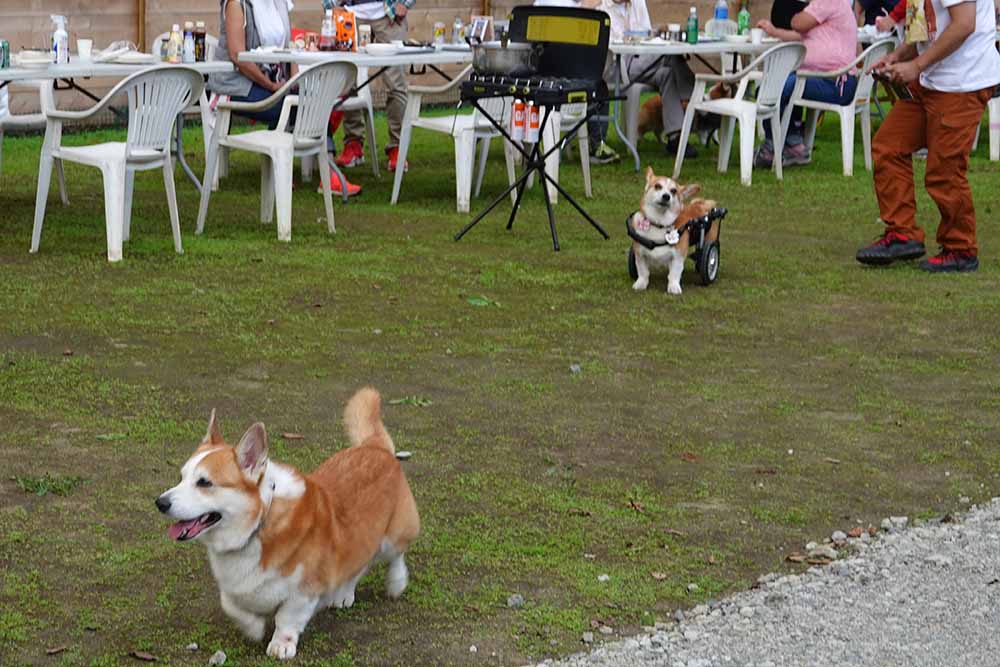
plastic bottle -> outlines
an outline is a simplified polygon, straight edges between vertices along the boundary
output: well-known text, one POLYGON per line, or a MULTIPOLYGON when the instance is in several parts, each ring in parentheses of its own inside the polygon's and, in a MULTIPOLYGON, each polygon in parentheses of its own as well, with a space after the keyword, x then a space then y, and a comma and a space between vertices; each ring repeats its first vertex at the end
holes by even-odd
POLYGON ((453 25, 452 42, 455 44, 461 44, 463 41, 463 29, 464 25, 460 17, 456 17, 453 25))
POLYGON ((193 63, 196 61, 195 52, 194 27, 193 22, 189 21, 184 24, 183 42, 182 63, 193 63))
POLYGON ((173 24, 167 44, 166 53, 168 63, 177 64, 181 62, 183 45, 179 24, 173 24))
POLYGON ((526 120, 525 116, 526 112, 526 104, 520 99, 515 99, 512 104, 511 125, 511 138, 515 141, 524 141, 525 133, 526 120))
POLYGON ((332 9, 327 9, 321 26, 319 46, 319 51, 334 51, 336 48, 336 40, 332 9))
POLYGON ((53 62, 57 64, 64 64, 69 62, 69 55, 68 34, 66 30, 66 20, 65 16, 59 15, 50 15, 55 27, 52 36, 52 42, 53 62))
POLYGON ((721 21, 728 20, 728 7, 727 0, 717 0, 714 9, 714 19, 721 21))
POLYGON ((738 35, 745 35, 749 34, 750 28, 750 13, 748 7, 748 3, 744 1, 741 5, 741 8, 738 14, 738 35))
POLYGON ((196 62, 204 62, 207 57, 206 28, 204 21, 197 21, 195 25, 194 36, 194 40, 195 58, 196 62))
POLYGON ((690 9, 689 17, 687 23, 687 42, 690 44, 697 44, 698 40, 698 20, 696 7, 692 6, 690 9))
POLYGON ((538 143, 540 138, 540 115, 538 106, 529 101, 527 106, 526 113, 527 124, 526 124, 524 140, 529 143, 538 143))

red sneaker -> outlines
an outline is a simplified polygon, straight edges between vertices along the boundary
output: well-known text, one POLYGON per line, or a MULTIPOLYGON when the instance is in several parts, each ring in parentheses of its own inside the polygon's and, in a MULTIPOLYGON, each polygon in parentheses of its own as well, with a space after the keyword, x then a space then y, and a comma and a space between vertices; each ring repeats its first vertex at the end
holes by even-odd
MULTIPOLYGON (((331 191, 334 196, 342 196, 343 192, 340 180, 335 172, 330 174, 330 185, 331 191)), ((353 184, 347 181, 347 193, 349 197, 352 197, 359 194, 362 189, 360 185, 353 184)), ((317 191, 322 193, 322 186, 320 186, 317 191)))
POLYGON ((942 248, 939 254, 929 258, 920 263, 919 268, 929 272, 939 273, 942 272, 973 272, 978 270, 979 264, 978 258, 974 254, 950 250, 942 248))
POLYGON ((365 160, 364 153, 364 149, 362 141, 356 140, 348 140, 345 144, 343 151, 336 157, 336 163, 338 167, 345 168, 351 168, 363 164, 365 160))
MULTIPOLYGON (((388 172, 395 172, 397 167, 398 159, 398 147, 391 147, 386 150, 388 158, 388 172)), ((408 161, 403 166, 404 172, 408 172, 408 161)))

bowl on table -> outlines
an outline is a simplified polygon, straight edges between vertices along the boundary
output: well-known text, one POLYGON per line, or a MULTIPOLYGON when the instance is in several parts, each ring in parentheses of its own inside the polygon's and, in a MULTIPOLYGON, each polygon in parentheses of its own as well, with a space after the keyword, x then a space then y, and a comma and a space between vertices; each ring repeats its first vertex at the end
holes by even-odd
POLYGON ((370 43, 365 47, 365 51, 370 55, 377 56, 384 56, 395 55, 402 47, 402 45, 379 43, 370 43))
POLYGON ((17 62, 20 67, 38 69, 47 67, 53 63, 53 55, 51 51, 39 49, 24 49, 19 52, 17 56, 17 62))

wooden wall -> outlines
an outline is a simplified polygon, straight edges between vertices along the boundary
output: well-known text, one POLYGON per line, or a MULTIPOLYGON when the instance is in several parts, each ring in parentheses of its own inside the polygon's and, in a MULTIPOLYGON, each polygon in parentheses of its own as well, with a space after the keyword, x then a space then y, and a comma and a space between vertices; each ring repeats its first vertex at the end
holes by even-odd
MULTIPOLYGON (((95 48, 102 48, 117 39, 139 40, 139 2, 146 2, 145 31, 147 48, 155 36, 169 30, 173 22, 204 20, 210 33, 218 34, 218 0, 0 0, 0 38, 8 39, 15 53, 23 47, 43 47, 49 43, 51 29, 50 14, 61 13, 69 17, 70 48, 74 53, 76 38, 87 37, 95 39, 95 48)), ((434 22, 439 21, 446 23, 449 33, 456 15, 467 21, 470 15, 482 13, 485 1, 487 12, 497 17, 505 16, 520 0, 418 0, 410 14, 410 35, 417 39, 430 39, 434 22)), ((685 21, 690 4, 695 4, 703 21, 711 16, 712 0, 647 0, 654 25, 685 21)), ((318 30, 322 19, 321 0, 295 0, 291 23, 296 27, 318 30)), ((37 107, 37 98, 14 88, 12 92, 11 106, 14 111, 30 111, 37 107)), ((59 105, 68 108, 86 107, 91 103, 76 92, 67 91, 59 93, 59 105)), ((89 81, 85 85, 99 95, 106 91, 115 81, 89 81)), ((771 0, 757 2, 764 12, 768 12, 771 0)), ((765 15, 754 10, 754 18, 765 15)))

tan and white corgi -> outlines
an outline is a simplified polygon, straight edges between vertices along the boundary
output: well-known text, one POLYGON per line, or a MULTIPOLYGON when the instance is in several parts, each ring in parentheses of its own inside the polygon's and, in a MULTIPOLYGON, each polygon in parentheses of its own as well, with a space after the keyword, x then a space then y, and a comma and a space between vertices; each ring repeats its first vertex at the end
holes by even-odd
POLYGON ((403 554, 420 532, 417 507, 381 418, 381 398, 372 387, 358 391, 346 405, 344 420, 351 446, 336 453, 310 474, 302 474, 292 467, 268 460, 268 439, 263 423, 252 424, 235 448, 227 444, 219 431, 213 410, 204 440, 181 469, 181 482, 157 498, 156 507, 176 521, 167 532, 174 541, 200 540, 207 548, 212 571, 219 587, 222 609, 251 640, 260 641, 272 616, 275 628, 266 654, 282 659, 295 657, 299 637, 315 612, 326 607, 348 607, 353 605, 357 583, 373 563, 387 561, 386 594, 396 599, 408 585, 408 573, 403 554))
MULTIPOLYGON (((668 273, 667 292, 677 296, 682 293, 680 281, 689 249, 690 234, 687 230, 677 231, 688 221, 706 214, 717 204, 712 200, 696 199, 686 203, 688 198, 700 191, 700 185, 694 184, 684 186, 667 177, 657 176, 648 166, 645 186, 639 209, 632 217, 632 227, 637 234, 657 244, 663 244, 651 249, 632 239, 632 246, 638 276, 633 285, 634 290, 641 291, 648 287, 650 270, 666 269, 668 273)), ((718 223, 714 222, 707 236, 709 242, 718 236, 718 223)))

